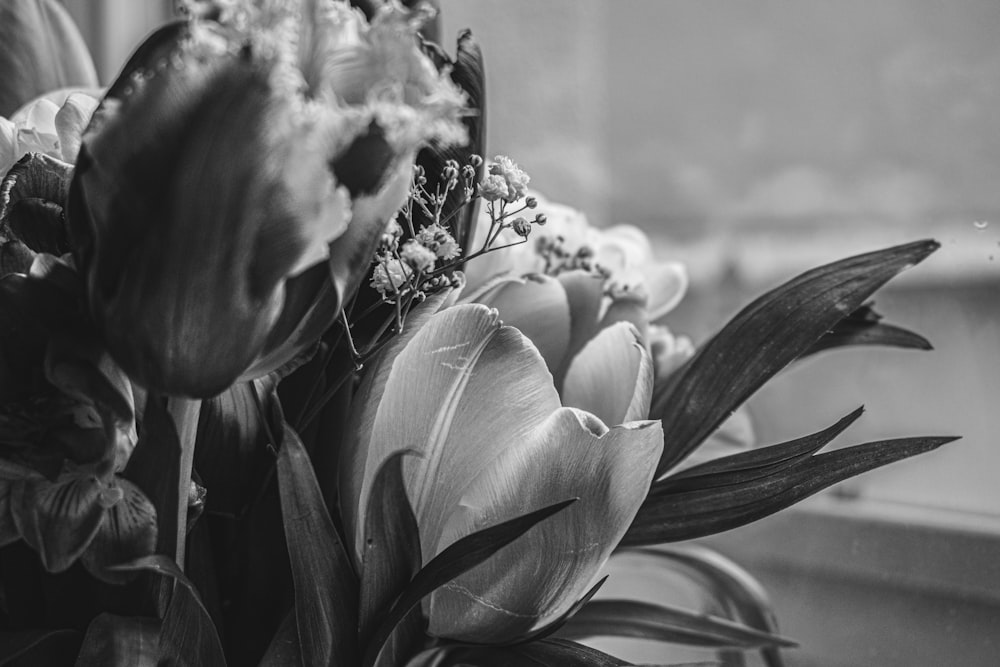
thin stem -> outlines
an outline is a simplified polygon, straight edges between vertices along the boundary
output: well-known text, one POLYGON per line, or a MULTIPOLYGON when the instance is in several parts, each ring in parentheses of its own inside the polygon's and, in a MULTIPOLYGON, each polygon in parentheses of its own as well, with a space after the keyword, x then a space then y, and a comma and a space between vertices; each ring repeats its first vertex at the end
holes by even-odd
POLYGON ((178 479, 177 530, 175 561, 180 568, 184 569, 187 526, 188 505, 198 424, 201 407, 201 400, 179 397, 169 397, 168 402, 168 411, 175 424, 181 447, 179 473, 178 479))

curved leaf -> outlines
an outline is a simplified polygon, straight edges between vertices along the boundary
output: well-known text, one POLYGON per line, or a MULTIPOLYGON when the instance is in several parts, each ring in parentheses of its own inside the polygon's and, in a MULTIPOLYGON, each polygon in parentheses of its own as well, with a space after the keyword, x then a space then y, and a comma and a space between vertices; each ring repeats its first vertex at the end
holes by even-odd
MULTIPOLYGON (((386 460, 376 474, 369 500, 363 549, 360 594, 360 619, 359 630, 363 646, 375 628, 374 623, 387 614, 391 605, 420 569, 421 555, 418 526, 407 498, 402 473, 402 457, 408 452, 402 451, 386 460)), ((387 652, 392 654, 393 642, 400 642, 403 650, 413 637, 414 609, 391 635, 387 652)), ((389 664, 397 664, 399 660, 391 660, 389 664)))
POLYGON ((369 667, 375 664, 382 647, 397 625, 424 597, 443 585, 483 562, 499 550, 515 540, 541 521, 555 514, 577 501, 577 499, 569 499, 463 537, 445 549, 429 562, 413 579, 401 595, 385 619, 378 627, 366 650, 363 665, 369 667))
POLYGON ((864 408, 860 407, 833 425, 819 432, 784 443, 755 449, 709 461, 666 477, 655 484, 651 495, 660 495, 690 490, 700 490, 739 483, 771 475, 809 457, 831 441, 861 416, 864 408))
POLYGON ((464 645, 445 646, 422 653, 408 663, 407 667, 617 667, 632 664, 584 645, 564 639, 546 639, 541 641, 507 647, 464 645))
POLYGON ((724 619, 672 607, 635 600, 602 599, 589 602, 558 632, 561 637, 577 639, 600 636, 611 637, 629 637, 713 648, 739 648, 744 649, 768 646, 796 646, 795 641, 724 619))
POLYGON ((779 511, 835 483, 890 463, 933 450, 958 438, 954 437, 917 437, 873 442, 812 456, 766 476, 704 489, 661 494, 649 497, 621 542, 622 546, 636 546, 698 538, 740 526, 779 511))
MULTIPOLYGON (((663 561, 666 566, 683 573, 698 584, 700 589, 714 600, 716 606, 728 612, 729 616, 755 629, 774 634, 778 634, 778 625, 769 597, 761 584, 749 573, 731 560, 712 550, 695 545, 678 545, 674 546, 661 546, 656 549, 636 549, 625 552, 663 561)), ((761 652, 766 667, 784 667, 778 647, 762 647, 761 652)))
POLYGON ((661 475, 682 459, 720 425, 727 416, 776 373, 807 350, 847 315, 859 308, 872 293, 901 271, 923 260, 940 246, 935 240, 925 240, 852 257, 808 271, 757 299, 738 314, 659 390, 653 399, 651 415, 662 417, 666 447, 657 472, 661 475))
POLYGON ((328 513, 306 450, 295 432, 285 423, 277 465, 277 472, 286 542, 290 559, 295 593, 295 616, 304 665, 349 665, 358 663, 357 631, 358 585, 345 549, 328 513))
POLYGON ((172 559, 161 554, 157 554, 107 568, 114 572, 127 572, 144 571, 159 574, 174 581, 173 593, 162 622, 158 646, 160 660, 174 660, 191 667, 225 667, 226 661, 216 628, 201 600, 194 585, 184 574, 172 559))
POLYGON ((803 353, 803 357, 826 350, 840 347, 866 345, 880 345, 908 349, 931 350, 933 346, 924 337, 903 328, 881 323, 882 316, 873 310, 873 304, 865 304, 843 319, 827 332, 810 348, 803 353))
POLYGON ((302 654, 296 627, 294 610, 290 610, 279 627, 258 667, 300 667, 304 665, 302 661, 302 654))

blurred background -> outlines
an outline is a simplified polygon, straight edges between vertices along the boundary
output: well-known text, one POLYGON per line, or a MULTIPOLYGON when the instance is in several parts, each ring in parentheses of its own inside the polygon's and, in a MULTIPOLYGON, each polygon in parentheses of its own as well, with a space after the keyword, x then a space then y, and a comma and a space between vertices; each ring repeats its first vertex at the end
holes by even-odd
MULTIPOLYGON (((996 665, 1000 645, 1000 205, 1000 3, 995 0, 771 0, 714 2, 638 0, 442 0, 444 36, 470 26, 486 53, 489 87, 488 154, 509 154, 532 175, 532 185, 551 198, 584 210, 593 224, 637 223, 653 238, 660 256, 686 262, 692 279, 691 293, 665 323, 702 341, 755 296, 812 266, 892 244, 933 236, 943 244, 940 252, 877 296, 877 309, 891 320, 930 337, 935 352, 855 349, 821 354, 786 371, 750 402, 760 443, 776 443, 819 430, 863 404, 868 413, 833 445, 918 434, 963 435, 963 440, 937 452, 857 478, 778 516, 706 541, 760 577, 773 597, 783 633, 803 643, 787 663, 801 666, 996 665)), ((108 82, 140 37, 171 14, 172 2, 159 0, 65 0, 92 47, 102 78, 108 82)), ((657 647, 639 647, 641 660, 656 661, 657 647)))

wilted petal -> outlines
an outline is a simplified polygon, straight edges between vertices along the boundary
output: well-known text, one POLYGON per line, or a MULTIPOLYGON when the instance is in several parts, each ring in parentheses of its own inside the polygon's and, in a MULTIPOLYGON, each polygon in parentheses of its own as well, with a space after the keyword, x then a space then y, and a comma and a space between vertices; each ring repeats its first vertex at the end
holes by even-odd
POLYGON ((531 274, 521 279, 500 281, 491 289, 476 296, 474 301, 498 310, 504 324, 517 328, 535 344, 552 373, 562 366, 570 342, 570 311, 566 293, 560 282, 550 276, 531 274))
POLYGON ((390 372, 373 427, 361 499, 363 508, 372 479, 382 462, 394 451, 411 448, 419 454, 404 461, 404 479, 421 531, 421 542, 425 557, 433 551, 450 508, 457 504, 466 484, 504 450, 528 438, 539 423, 560 406, 551 378, 537 350, 515 329, 501 326, 495 311, 480 305, 460 305, 434 315, 397 357, 390 372))
POLYGON ((579 497, 580 501, 542 523, 480 565, 433 594, 429 605, 430 634, 480 643, 511 641, 565 611, 583 594, 621 538, 646 495, 662 448, 662 431, 658 422, 636 422, 610 429, 589 414, 567 408, 553 413, 531 436, 505 452, 470 484, 438 545, 437 551, 467 534, 568 498, 579 497))
POLYGON ((92 575, 110 583, 123 583, 133 578, 133 574, 109 572, 105 567, 123 563, 152 554, 156 548, 157 532, 156 509, 140 489, 126 479, 118 478, 114 483, 122 492, 122 499, 108 510, 102 523, 82 558, 83 564, 92 575))
POLYGON ((93 476, 69 476, 54 482, 36 479, 16 482, 11 487, 11 512, 22 538, 38 552, 44 567, 51 572, 60 572, 71 566, 81 555, 96 534, 104 517, 108 498, 106 485, 93 476))
POLYGON ((603 330, 580 351, 570 364, 561 394, 563 405, 589 411, 607 424, 618 424, 648 418, 653 382, 652 363, 636 329, 628 322, 619 322, 603 330))

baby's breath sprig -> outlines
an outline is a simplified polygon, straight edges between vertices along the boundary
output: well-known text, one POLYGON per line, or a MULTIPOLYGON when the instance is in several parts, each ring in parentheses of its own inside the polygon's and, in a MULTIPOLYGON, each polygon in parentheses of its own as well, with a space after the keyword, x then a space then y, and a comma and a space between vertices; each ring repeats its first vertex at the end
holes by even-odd
POLYGON ((538 205, 536 198, 526 195, 529 176, 508 157, 498 155, 489 166, 486 174, 478 183, 475 177, 484 160, 479 155, 472 155, 465 165, 451 159, 446 162, 431 192, 425 168, 415 165, 409 196, 395 220, 389 223, 376 252, 370 285, 381 295, 381 300, 353 319, 357 321, 376 311, 380 304, 393 304, 394 315, 381 325, 366 350, 353 350, 359 364, 390 337, 401 330, 410 309, 431 294, 445 288, 457 286, 461 281, 459 269, 463 264, 487 253, 527 242, 533 226, 546 224, 546 216, 540 213, 530 214, 538 205), (490 224, 482 245, 474 251, 466 252, 460 247, 451 228, 451 222, 464 207, 473 205, 479 200, 485 201, 490 224), (445 206, 449 196, 456 192, 461 195, 456 206, 446 214, 445 206), (423 219, 432 221, 417 227, 414 221, 418 211, 423 219), (511 230, 517 240, 511 241, 505 230, 511 230))

